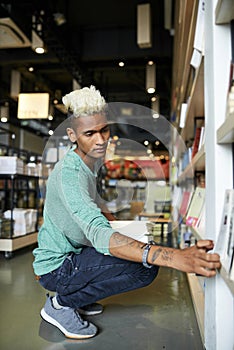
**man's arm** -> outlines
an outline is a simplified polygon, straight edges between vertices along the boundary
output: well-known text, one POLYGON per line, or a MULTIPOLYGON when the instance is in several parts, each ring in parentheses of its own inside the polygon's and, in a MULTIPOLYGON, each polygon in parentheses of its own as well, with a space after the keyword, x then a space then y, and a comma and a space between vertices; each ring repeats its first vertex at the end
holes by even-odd
MULTIPOLYGON (((185 272, 193 272, 210 278, 216 274, 216 270, 221 267, 219 254, 215 254, 206 253, 214 247, 212 240, 202 240, 197 242, 197 244, 191 247, 183 249, 179 249, 152 245, 149 251, 147 262, 153 265, 170 267, 185 272)), ((137 262, 142 262, 142 257, 145 244, 117 232, 116 232, 111 235, 109 250, 112 255, 116 257, 137 262)))

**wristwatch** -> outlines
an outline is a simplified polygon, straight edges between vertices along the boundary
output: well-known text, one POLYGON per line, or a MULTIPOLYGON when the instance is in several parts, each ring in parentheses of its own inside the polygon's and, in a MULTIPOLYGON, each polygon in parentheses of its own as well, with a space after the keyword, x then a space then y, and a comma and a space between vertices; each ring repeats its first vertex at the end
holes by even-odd
POLYGON ((157 245, 157 243, 155 241, 151 240, 145 247, 143 252, 142 259, 143 266, 147 268, 152 268, 153 265, 148 264, 147 260, 149 251, 152 245, 157 245))

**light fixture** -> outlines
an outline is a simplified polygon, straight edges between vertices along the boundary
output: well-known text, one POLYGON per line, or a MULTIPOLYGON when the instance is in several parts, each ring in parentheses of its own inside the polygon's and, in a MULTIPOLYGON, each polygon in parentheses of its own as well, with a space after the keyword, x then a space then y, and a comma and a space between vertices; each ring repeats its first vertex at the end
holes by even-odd
POLYGON ((53 135, 54 131, 53 133, 53 130, 49 130, 48 133, 49 135, 53 135))
POLYGON ((153 114, 160 114, 160 99, 158 95, 156 96, 154 96, 151 100, 151 108, 153 112, 153 114))
POLYGON ((121 67, 124 67, 125 63, 122 61, 121 61, 117 64, 121 67))
POLYGON ((156 90, 156 67, 155 63, 151 64, 147 64, 146 67, 146 88, 147 92, 151 94, 155 92, 156 90))
POLYGON ((32 21, 31 44, 32 49, 38 54, 44 54, 46 50, 45 51, 45 46, 43 40, 42 41, 43 32, 42 27, 43 29, 43 18, 45 13, 42 9, 39 13, 32 16, 32 21))
POLYGON ((16 100, 18 99, 18 96, 20 92, 21 86, 21 75, 19 71, 13 69, 11 72, 11 79, 10 94, 11 98, 12 98, 16 100))
POLYGON ((8 102, 4 102, 6 103, 2 106, 0 106, 0 121, 3 123, 7 123, 9 119, 9 104, 8 102))
POLYGON ((141 4, 137 5, 137 43, 140 48, 148 48, 152 47, 152 40, 151 19, 151 8, 149 3, 145 3, 147 4, 141 4))
POLYGON ((30 72, 33 72, 34 70, 34 66, 33 68, 32 66, 28 68, 29 73, 30 72))
POLYGON ((144 143, 145 146, 148 146, 149 145, 149 141, 147 140, 145 140, 144 143))
POLYGON ((33 29, 32 31, 32 49, 38 54, 44 54, 45 52, 44 42, 43 41, 33 29))

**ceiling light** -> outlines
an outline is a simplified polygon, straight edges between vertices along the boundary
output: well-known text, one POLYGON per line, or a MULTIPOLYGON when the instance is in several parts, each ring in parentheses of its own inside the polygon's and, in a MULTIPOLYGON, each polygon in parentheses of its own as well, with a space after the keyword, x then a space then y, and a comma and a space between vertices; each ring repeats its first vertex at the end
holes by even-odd
POLYGON ((6 123, 8 122, 9 116, 9 103, 7 102, 2 106, 0 106, 0 118, 1 122, 6 123))
POLYGON ((147 92, 151 94, 155 92, 156 88, 156 67, 154 63, 151 65, 147 64, 146 67, 146 88, 147 92))
POLYGON ((157 98, 154 96, 151 98, 152 103, 153 102, 155 102, 157 98))
POLYGON ((151 102, 151 108, 154 115, 154 113, 159 114, 160 112, 160 99, 158 95, 154 97, 154 101, 152 97, 151 102))
POLYGON ((32 49, 38 54, 44 54, 45 52, 44 42, 43 41, 39 36, 33 29, 32 32, 32 49))
POLYGON ((54 131, 53 133, 53 130, 49 130, 48 133, 49 135, 53 135, 54 131))
POLYGON ((146 4, 141 4, 137 5, 137 43, 140 48, 148 48, 152 47, 152 38, 151 17, 151 7, 150 3, 144 3, 146 4))
POLYGON ((125 65, 123 61, 120 61, 118 65, 121 67, 123 67, 125 65))
POLYGON ((148 65, 153 65, 155 63, 151 60, 149 60, 148 63, 148 65))
POLYGON ((149 141, 147 140, 145 140, 144 143, 145 146, 148 146, 149 145, 149 141))
POLYGON ((28 70, 29 72, 33 72, 34 70, 34 68, 33 67, 29 67, 28 70))
POLYGON ((151 94, 155 92, 155 88, 153 87, 149 87, 147 90, 148 93, 151 94))

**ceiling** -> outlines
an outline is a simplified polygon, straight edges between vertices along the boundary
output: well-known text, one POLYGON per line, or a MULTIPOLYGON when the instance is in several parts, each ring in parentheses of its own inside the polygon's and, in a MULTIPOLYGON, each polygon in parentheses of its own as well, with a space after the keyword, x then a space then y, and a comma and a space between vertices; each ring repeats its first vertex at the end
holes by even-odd
MULTIPOLYGON (((173 43, 173 37, 168 29, 164 29, 164 0, 151 1, 147 1, 151 6, 152 30, 152 47, 141 49, 137 44, 137 4, 144 2, 137 0, 101 0, 97 1, 69 0, 23 1, 0 1, 0 18, 10 17, 28 39, 29 47, 5 48, 0 46, 0 103, 10 102, 12 122, 17 123, 16 112, 16 101, 10 97, 10 78, 12 69, 17 70, 21 73, 20 92, 49 92, 52 103, 56 98, 61 103, 61 97, 73 90, 73 78, 82 86, 95 85, 105 97, 108 102, 121 102, 141 105, 151 108, 151 95, 146 92, 145 85, 146 73, 145 75, 147 60, 153 60, 156 64, 156 93, 160 100, 160 113, 169 119, 170 112, 173 43), (31 47, 31 40, 32 18, 34 14, 42 26, 43 39, 48 51, 43 55, 36 54, 31 47), (64 15, 66 22, 59 26, 55 19, 56 12, 64 15), (121 59, 125 64, 122 68, 117 65, 121 59), (27 71, 30 66, 34 68, 33 72, 27 71)), ((51 123, 53 129, 65 116, 55 107, 55 118, 51 123)), ((45 125, 46 121, 41 121, 40 125, 45 125)), ((44 133, 43 128, 36 133, 44 133)))

